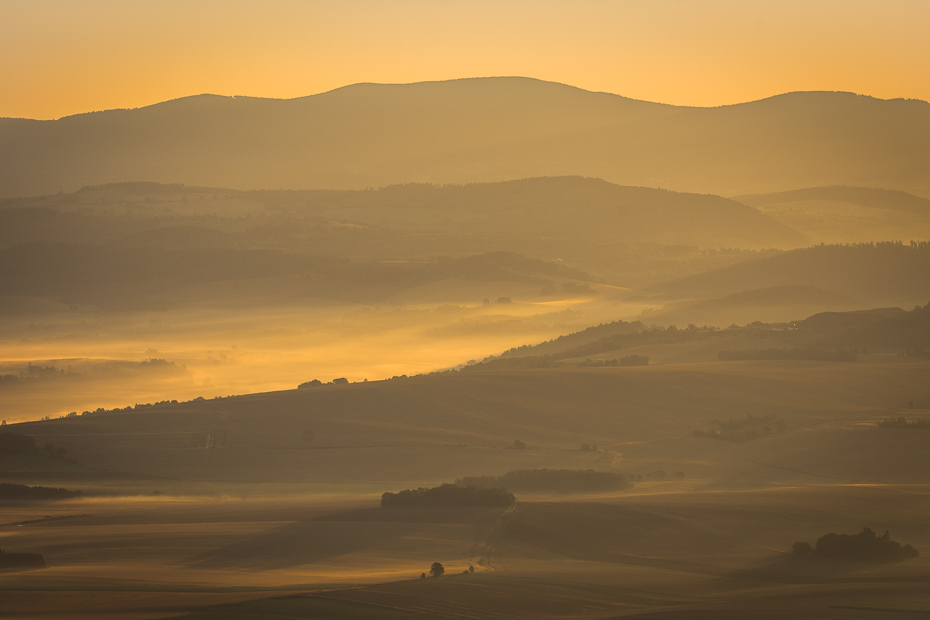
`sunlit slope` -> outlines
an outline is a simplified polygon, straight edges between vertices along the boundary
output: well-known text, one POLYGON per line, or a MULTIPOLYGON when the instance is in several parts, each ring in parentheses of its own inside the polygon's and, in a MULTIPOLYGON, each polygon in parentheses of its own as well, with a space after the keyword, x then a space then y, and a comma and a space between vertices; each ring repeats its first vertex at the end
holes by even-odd
POLYGON ((842 243, 890 240, 925 240, 930 238, 930 199, 899 191, 861 187, 832 186, 809 188, 765 194, 737 196, 734 200, 756 207, 774 219, 803 233, 813 242, 842 243))
MULTIPOLYGON (((122 471, 213 480, 350 482, 433 481, 531 467, 595 467, 637 472, 681 470, 722 479, 733 477, 732 464, 755 480, 755 468, 739 465, 744 458, 757 459, 768 447, 779 446, 772 454, 783 455, 785 446, 809 449, 833 444, 807 440, 850 417, 872 422, 898 411, 909 401, 928 403, 927 362, 893 363, 750 362, 609 369, 563 369, 514 372, 437 375, 252 395, 144 408, 135 411, 21 424, 11 428, 36 436, 37 442, 66 446, 82 464, 122 471), (775 414, 796 434, 793 439, 773 438, 740 445, 692 436, 692 431, 706 428, 713 420, 742 418, 775 414), (607 453, 579 452, 582 443, 595 443, 607 453), (509 449, 515 438, 526 443, 528 450, 509 449), (736 450, 744 456, 727 457, 736 450)), ((811 454, 817 458, 850 459, 841 448, 811 454)), ((859 450, 865 460, 894 454, 894 443, 881 446, 878 456, 859 450)))
POLYGON ((787 94, 752 103, 714 108, 687 108, 648 103, 526 78, 482 78, 403 85, 359 84, 308 97, 286 100, 200 95, 133 110, 116 110, 68 117, 54 121, 0 119, 0 168, 5 169, 0 196, 32 195, 71 191, 83 185, 128 180, 146 180, 241 188, 360 188, 406 182, 456 183, 571 174, 601 177, 617 183, 727 194, 786 190, 805 186, 851 184, 930 192, 930 104, 915 100, 882 100, 846 93, 818 92, 787 94))

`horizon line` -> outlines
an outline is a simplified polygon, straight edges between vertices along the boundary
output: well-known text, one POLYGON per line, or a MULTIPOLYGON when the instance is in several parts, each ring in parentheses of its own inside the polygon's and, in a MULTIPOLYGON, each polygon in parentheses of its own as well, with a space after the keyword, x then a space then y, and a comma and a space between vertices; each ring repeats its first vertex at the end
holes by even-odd
POLYGON ((164 104, 200 97, 216 97, 230 99, 252 99, 283 102, 327 95, 342 90, 363 86, 397 87, 484 80, 526 80, 568 88, 596 95, 606 95, 635 102, 679 108, 710 110, 756 103, 786 96, 802 94, 827 94, 850 95, 882 101, 901 101, 927 103, 927 101, 917 98, 897 97, 885 99, 866 94, 849 91, 825 90, 807 90, 789 91, 751 100, 711 106, 681 105, 633 98, 611 92, 589 90, 569 84, 527 76, 511 75, 481 76, 454 78, 442 80, 426 80, 411 82, 360 82, 348 84, 320 92, 294 97, 269 97, 237 94, 231 95, 203 92, 163 100, 137 107, 107 108, 74 113, 54 118, 37 118, 0 116, 0 120, 20 120, 42 122, 52 122, 85 115, 112 112, 140 110, 164 104))

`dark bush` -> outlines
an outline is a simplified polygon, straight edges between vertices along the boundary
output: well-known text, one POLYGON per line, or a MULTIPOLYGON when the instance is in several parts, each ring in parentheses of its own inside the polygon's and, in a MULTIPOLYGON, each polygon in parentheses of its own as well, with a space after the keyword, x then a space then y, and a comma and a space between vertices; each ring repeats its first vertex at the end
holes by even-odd
POLYGON ((649 356, 631 355, 626 357, 609 360, 596 360, 586 359, 585 361, 578 363, 577 367, 616 367, 639 366, 644 366, 649 365, 649 356))
POLYGON ((515 500, 513 494, 501 488, 480 488, 476 486, 463 486, 445 483, 438 487, 428 488, 409 489, 394 493, 387 492, 382 495, 381 506, 386 508, 393 507, 508 507, 514 504, 515 500))
POLYGON ((709 432, 695 430, 693 433, 698 436, 737 442, 744 442, 777 432, 783 432, 787 427, 786 423, 778 418, 773 414, 758 417, 748 414, 745 418, 730 419, 722 421, 716 420, 711 423, 709 432))
MULTIPOLYGON (((877 562, 892 562, 915 558, 919 556, 919 552, 909 544, 903 546, 899 543, 891 540, 888 532, 879 537, 871 528, 866 527, 859 534, 853 535, 829 533, 819 538, 812 552, 813 556, 823 558, 842 560, 877 562)), ((806 543, 795 543, 794 548, 806 543)))
POLYGON ((35 486, 31 487, 26 485, 11 483, 0 483, 0 500, 32 500, 55 499, 66 499, 76 497, 80 495, 81 491, 73 491, 62 488, 53 488, 41 486, 35 486))
POLYGON ((0 569, 26 569, 45 568, 45 562, 43 556, 33 553, 11 553, 0 550, 0 569))
POLYGON ((444 574, 445 570, 442 564, 438 562, 434 562, 431 566, 429 571, 432 577, 436 578, 440 577, 444 574))
POLYGON ((808 542, 804 541, 800 541, 795 543, 792 547, 792 554, 799 556, 808 556, 812 554, 813 550, 812 546, 808 542))

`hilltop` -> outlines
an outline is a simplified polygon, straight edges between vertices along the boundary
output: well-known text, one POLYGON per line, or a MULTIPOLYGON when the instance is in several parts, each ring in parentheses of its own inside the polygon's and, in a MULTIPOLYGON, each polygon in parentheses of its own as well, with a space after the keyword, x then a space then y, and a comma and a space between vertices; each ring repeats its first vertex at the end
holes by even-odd
POLYGON ((689 108, 650 103, 528 78, 511 77, 470 79, 398 85, 358 84, 307 97, 285 100, 199 95, 130 110, 96 112, 47 121, 0 119, 0 167, 7 171, 0 186, 0 197, 47 194, 108 182, 144 180, 237 188, 364 188, 411 182, 462 183, 542 176, 580 175, 601 177, 614 183, 729 195, 777 191, 809 186, 862 184, 930 194, 930 104, 915 100, 883 100, 841 92, 792 92, 756 102, 713 108, 689 108))

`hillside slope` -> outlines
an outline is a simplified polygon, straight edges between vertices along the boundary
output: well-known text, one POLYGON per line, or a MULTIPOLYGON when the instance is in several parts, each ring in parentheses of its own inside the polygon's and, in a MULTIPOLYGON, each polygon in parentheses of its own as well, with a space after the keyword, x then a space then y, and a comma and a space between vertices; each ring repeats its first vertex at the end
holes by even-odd
POLYGON ((509 250, 520 243, 539 248, 543 239, 559 239, 566 250, 582 245, 589 254, 592 240, 599 243, 680 244, 703 247, 796 247, 805 243, 805 237, 747 205, 721 197, 640 187, 624 187, 593 178, 557 177, 462 185, 406 184, 374 190, 239 191, 137 183, 89 187, 74 193, 5 201, 0 207, 0 245, 14 245, 32 241, 200 248, 231 247, 278 248, 301 253, 329 253, 339 255, 409 255, 429 247, 445 254, 470 245, 469 254, 492 250, 509 250))
MULTIPOLYGON (((141 407, 134 410, 11 425, 12 430, 34 436, 38 444, 52 443, 66 448, 80 463, 110 470, 199 480, 341 482, 433 482, 535 467, 602 469, 638 472, 684 469, 718 479, 756 477, 760 472, 739 460, 769 458, 784 461, 792 455, 823 468, 823 455, 817 451, 803 452, 813 442, 869 441, 858 435, 830 435, 853 417, 867 422, 882 419, 912 400, 922 407, 930 403, 926 380, 928 361, 884 363, 760 362, 669 365, 631 368, 570 369, 434 375, 141 407), (705 428, 714 420, 744 418, 750 413, 756 416, 777 415, 793 433, 743 445, 694 437, 692 431, 705 428), (597 443, 602 452, 581 451, 582 443, 597 443), (516 438, 526 443, 527 450, 509 449, 516 438)), ((860 461, 857 471, 884 463, 900 477, 905 476, 887 456, 885 442, 849 454, 860 461)), ((841 448, 836 449, 830 471, 841 470, 841 448)), ((912 433, 914 442, 930 442, 930 434, 912 433)), ((775 470, 762 477, 786 476, 775 470)))
POLYGON ((131 110, 113 110, 44 121, 0 118, 0 168, 6 171, 0 184, 0 197, 68 192, 87 184, 144 180, 242 188, 359 188, 409 182, 457 183, 569 174, 600 177, 616 183, 725 194, 778 191, 804 186, 854 184, 930 193, 930 104, 914 100, 882 100, 846 93, 820 92, 792 93, 750 103, 714 108, 688 108, 648 103, 526 78, 482 78, 400 85, 357 84, 310 97, 282 100, 200 95, 131 110))
POLYGON ((657 286, 657 290, 680 296, 735 293, 762 288, 786 286, 815 286, 870 303, 908 307, 925 303, 930 296, 930 243, 879 243, 853 245, 824 245, 800 249, 767 258, 741 263, 706 273, 683 278, 657 286))
POLYGON ((830 186, 808 188, 764 194, 736 196, 734 200, 757 208, 777 221, 803 233, 811 240, 827 243, 851 243, 888 240, 930 240, 930 199, 900 191, 864 187, 830 186))

